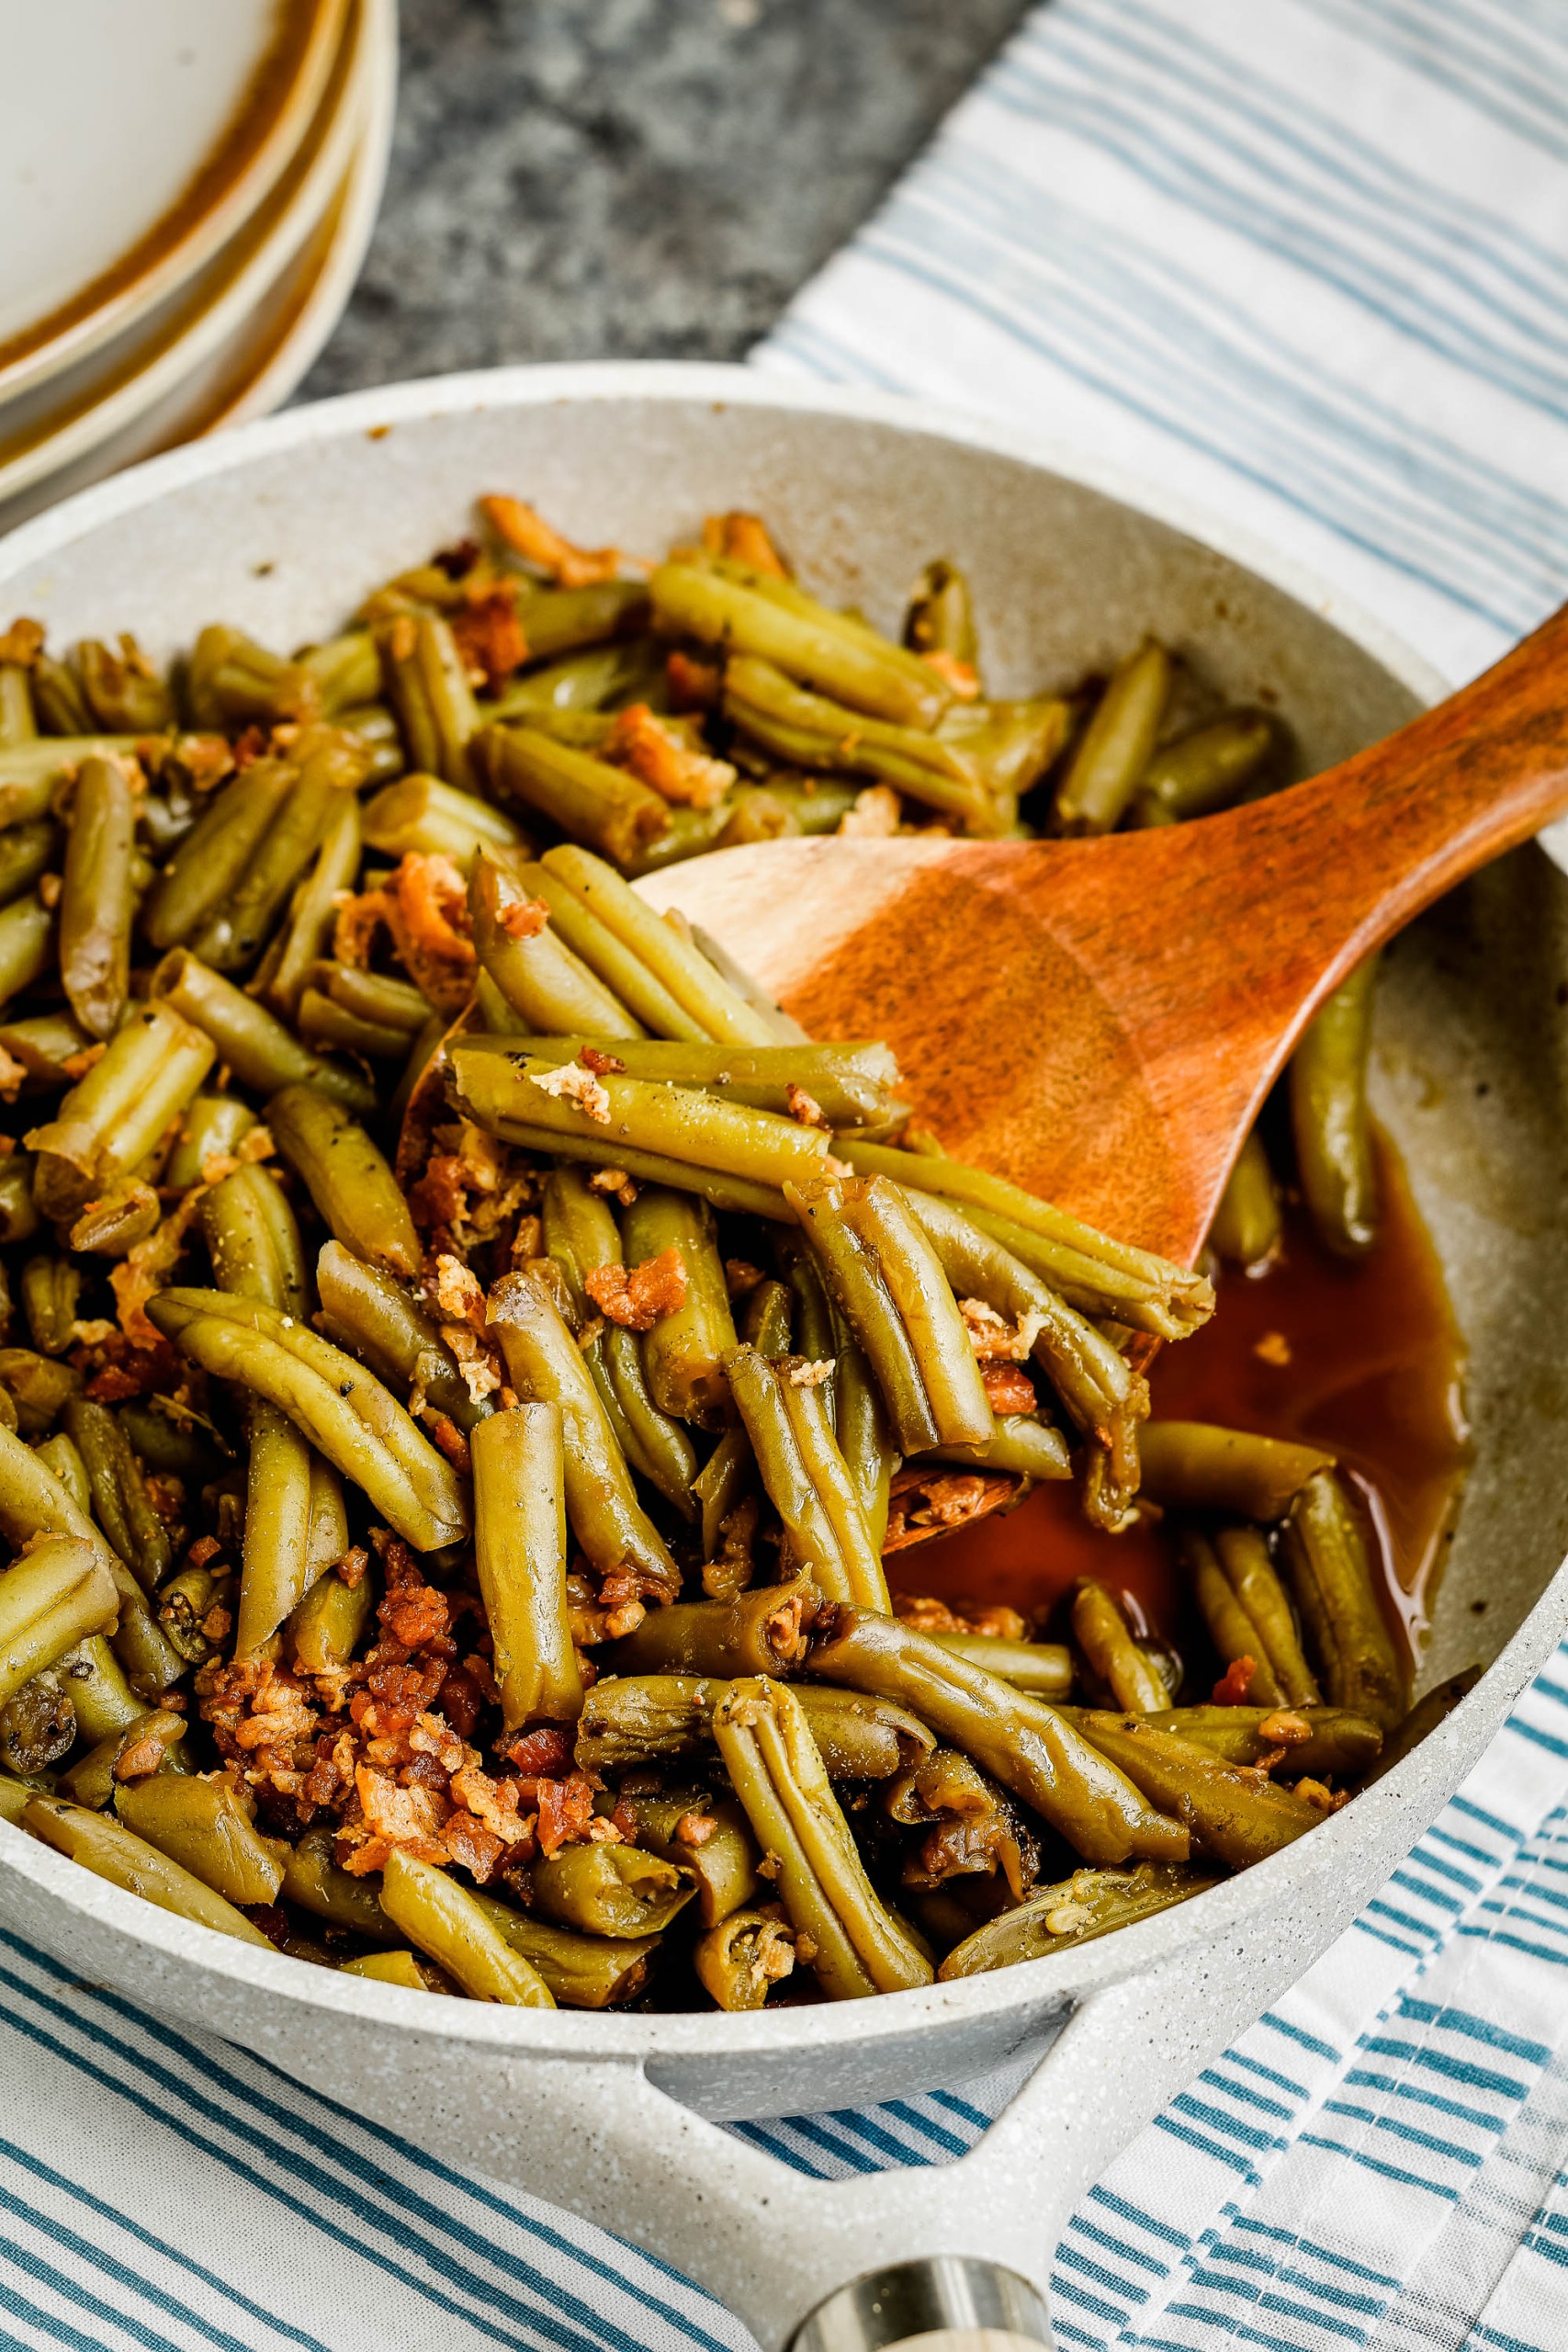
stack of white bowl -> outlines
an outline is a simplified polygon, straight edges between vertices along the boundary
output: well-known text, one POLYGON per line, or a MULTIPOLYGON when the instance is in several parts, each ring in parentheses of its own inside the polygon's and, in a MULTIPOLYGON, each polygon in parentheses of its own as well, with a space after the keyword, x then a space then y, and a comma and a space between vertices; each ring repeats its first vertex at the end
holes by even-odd
POLYGON ((296 386, 338 319, 365 254, 384 179, 396 85, 396 0, 59 0, 49 7, 3 1, 8 68, 0 82, 0 520, 2 530, 85 482, 171 445, 272 409, 296 386))

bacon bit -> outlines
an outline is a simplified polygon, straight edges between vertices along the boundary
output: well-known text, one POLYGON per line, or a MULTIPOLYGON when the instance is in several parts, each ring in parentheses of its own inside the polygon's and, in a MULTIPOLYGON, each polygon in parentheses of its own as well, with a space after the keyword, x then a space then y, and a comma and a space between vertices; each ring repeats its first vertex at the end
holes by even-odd
POLYGON ((39 876, 36 885, 36 894, 39 903, 46 910, 53 911, 58 906, 62 893, 63 883, 62 875, 47 871, 39 876))
POLYGON ((626 768, 671 804, 706 809, 716 808, 737 778, 735 766, 701 752, 681 730, 680 721, 662 722, 645 703, 637 703, 618 713, 599 755, 610 763, 626 768))
POLYGON ((786 1102, 789 1116, 804 1125, 824 1129, 829 1128, 829 1123, 820 1105, 812 1095, 792 1080, 786 1086, 786 1102))
POLYGON ((464 1811, 452 1814, 442 1827, 446 1857, 468 1871, 478 1884, 486 1884, 502 1863, 508 1850, 507 1843, 481 1822, 464 1811))
POLYGON ((993 1413, 998 1416, 1032 1415, 1037 1408, 1037 1396, 1029 1375, 1019 1364, 993 1363, 982 1366, 982 1382, 993 1413))
POLYGON ((363 1763, 355 1767, 355 1784, 364 1821, 371 1835, 370 1841, 348 1859, 347 1867, 357 1873, 384 1866, 385 1852, 394 1849, 411 1854, 413 1858, 439 1864, 448 1858, 442 1832, 451 1809, 436 1792, 416 1784, 402 1788, 384 1771, 363 1763), (378 1860, 367 1860, 378 1841, 384 1850, 378 1860))
POLYGON ((235 1155, 241 1162, 246 1164, 261 1162, 275 1156, 276 1148, 271 1130, 264 1124, 258 1124, 242 1136, 235 1148, 235 1155))
POLYGON ((449 1417, 444 1414, 426 1412, 423 1417, 438 1449, 462 1476, 471 1476, 472 1465, 470 1449, 467 1438, 449 1417))
POLYGON ((589 1178, 589 1189, 614 1198, 624 1207, 630 1207, 637 1198, 638 1186, 625 1170, 614 1168, 596 1170, 589 1178))
POLYGON ((0 1098, 8 1102, 14 1102, 28 1074, 25 1066, 4 1049, 0 1047, 0 1098))
POLYGON ((602 1082, 592 1072, 577 1064, 567 1064, 544 1072, 527 1072, 530 1082, 554 1098, 570 1102, 595 1124, 609 1125, 612 1116, 610 1099, 602 1082))
POLYGON ((451 631, 467 671, 479 674, 480 682, 494 693, 528 657, 528 645, 517 610, 514 588, 508 582, 471 596, 451 618, 451 631))
POLYGON ((167 1525, 177 1521, 185 1502, 184 1483, 176 1477, 149 1473, 143 1480, 148 1499, 155 1514, 167 1525))
POLYGON ((220 1554, 221 1546, 211 1535, 203 1535, 191 1544, 186 1555, 187 1566, 199 1570, 220 1554))
POLYGON ((502 1750, 525 1778, 561 1777, 571 1760, 571 1742, 564 1732, 554 1726, 546 1726, 515 1736, 502 1750))
POLYGON ((587 1842, 593 1815, 593 1790, 586 1776, 574 1770, 564 1779, 542 1778, 531 1784, 524 1781, 520 1786, 537 1808, 536 1832, 541 1851, 547 1859, 567 1843, 587 1842))
POLYGON ((987 1304, 979 1299, 966 1298, 958 1302, 976 1360, 983 1363, 998 1361, 1019 1364, 1027 1359, 1043 1324, 1043 1317, 1035 1311, 1022 1315, 1016 1325, 1010 1324, 987 1304))
POLYGON ((716 710, 722 702, 723 673, 721 665, 705 662, 677 649, 671 651, 666 661, 666 682, 671 707, 678 712, 716 710))
POLYGON ((936 1597, 899 1594, 893 1596, 893 1610, 900 1621, 917 1631, 966 1633, 1018 1641, 1027 1638, 1027 1622, 1019 1611, 1001 1604, 964 1605, 958 1611, 936 1597))
POLYGON ((888 1528, 883 1546, 884 1554, 893 1553, 1004 1508, 1016 1499, 1021 1482, 1012 1475, 933 1471, 913 1466, 897 1473, 893 1481, 888 1528))
POLYGON ((1295 1783, 1295 1794, 1324 1814, 1333 1814, 1343 1808, 1349 1802, 1350 1791, 1332 1792, 1324 1781, 1314 1779, 1303 1778, 1295 1783))
POLYGON ((517 899, 498 907, 498 920, 502 930, 514 940, 525 941, 540 934, 547 926, 549 917, 549 908, 547 901, 537 899, 517 899))
POLYGON ((590 1045, 583 1046, 578 1057, 580 1062, 597 1077, 624 1074, 626 1068, 625 1061, 616 1056, 590 1045))
POLYGON ((1283 1332, 1270 1331, 1261 1336, 1254 1344, 1253 1352, 1261 1361, 1274 1367, 1282 1368, 1289 1366, 1292 1360, 1292 1351, 1290 1340, 1283 1332))
POLYGON ((46 636, 45 627, 34 619, 23 616, 16 619, 0 638, 0 662, 28 668, 34 666, 44 646, 46 636))
POLYGON ((630 1268, 613 1262, 588 1270, 583 1278, 586 1291, 604 1316, 621 1328, 642 1333, 685 1305, 688 1284, 687 1272, 678 1246, 672 1245, 656 1256, 630 1268))
POLYGON ((113 1776, 118 1781, 124 1782, 151 1775, 159 1770, 168 1753, 164 1742, 153 1735, 146 1735, 121 1752, 113 1767, 113 1776))
POLYGON ((920 655, 925 664, 947 684, 960 701, 976 700, 979 693, 979 682, 976 667, 943 650, 932 650, 920 655))
POLYGON ((175 1210, 148 1236, 133 1244, 123 1261, 110 1268, 109 1280, 115 1295, 119 1327, 133 1347, 152 1351, 163 1347, 163 1340, 145 1315, 145 1304, 169 1279, 184 1249, 186 1230, 199 1210, 203 1195, 200 1186, 189 1189, 175 1210))
POLYGON ((883 838, 896 835, 899 829, 902 812, 898 795, 893 787, 881 784, 869 786, 860 792, 853 805, 840 820, 836 832, 841 837, 883 838))
POLYGON ((1246 1703, 1248 1690, 1257 1670, 1257 1662, 1249 1656, 1245 1655, 1229 1662, 1224 1674, 1213 1687, 1211 1702, 1217 1705, 1241 1705, 1246 1703))
POLYGON ((478 502, 488 521, 508 548, 565 587, 581 587, 615 580, 631 560, 614 547, 587 551, 569 541, 525 503, 506 495, 491 494, 478 502))
POLYGON ((623 1842, 635 1843, 638 1835, 639 1820, 635 1804, 624 1797, 620 1797, 608 1818, 623 1842))
POLYGON ((788 1363, 784 1374, 789 1386, 799 1389, 816 1389, 830 1380, 836 1368, 836 1358, 820 1360, 795 1359, 788 1363))
POLYGON ((693 1809, 682 1815, 674 1826, 674 1841, 694 1849, 700 1849, 715 1834, 717 1825, 714 1816, 693 1809))
POLYGON ((444 1253, 437 1256, 434 1279, 434 1302, 445 1317, 468 1324, 481 1334, 485 1327, 485 1296, 480 1283, 466 1264, 454 1255, 444 1253))
POLYGON ((215 1603, 199 1622, 198 1630, 211 1643, 219 1645, 225 1641, 232 1629, 232 1618, 231 1611, 215 1603))
POLYGON ((761 517, 744 510, 734 510, 705 518, 702 544, 708 552, 744 564, 753 571, 784 581, 792 576, 761 517))
POLYGON ((1303 1715, 1293 1710, 1284 1709, 1269 1713, 1258 1725, 1258 1737, 1270 1745, 1278 1745, 1282 1748, 1309 1741, 1313 1735, 1311 1725, 1303 1715))
POLYGON ((378 1604, 378 1620, 386 1633, 406 1650, 412 1651, 447 1632, 449 1612, 446 1597, 434 1588, 419 1582, 388 1590, 378 1604))

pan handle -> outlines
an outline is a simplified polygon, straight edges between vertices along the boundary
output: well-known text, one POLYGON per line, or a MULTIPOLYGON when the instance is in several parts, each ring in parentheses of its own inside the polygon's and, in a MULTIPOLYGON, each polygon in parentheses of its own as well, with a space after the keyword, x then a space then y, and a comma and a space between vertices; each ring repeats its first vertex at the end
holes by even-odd
POLYGON ((1013 2352, 1051 2341, 1046 2312, 1049 2270, 1061 2230, 1081 2193, 1178 2088, 1257 2013, 1260 1980, 1235 1953, 1230 1965, 1194 1972, 1190 1954, 1088 1994, 1065 2018, 1030 2076, 976 2145, 952 2164, 891 2169, 848 2181, 809 2179, 693 2111, 658 2086, 637 2063, 519 2056, 507 2062, 516 2132, 477 2161, 638 2244, 698 2281, 750 2324, 767 2352, 1013 2352))

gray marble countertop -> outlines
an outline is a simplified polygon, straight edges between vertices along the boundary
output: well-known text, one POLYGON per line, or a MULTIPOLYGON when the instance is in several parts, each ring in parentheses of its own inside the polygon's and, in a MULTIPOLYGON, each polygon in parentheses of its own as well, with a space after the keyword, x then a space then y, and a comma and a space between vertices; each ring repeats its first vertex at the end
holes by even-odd
POLYGON ((503 362, 613 356, 737 358, 766 331, 796 288, 859 224, 1025 10, 1021 0, 402 0, 398 120, 386 197, 364 273, 344 317, 299 391, 305 399, 400 378, 503 362))

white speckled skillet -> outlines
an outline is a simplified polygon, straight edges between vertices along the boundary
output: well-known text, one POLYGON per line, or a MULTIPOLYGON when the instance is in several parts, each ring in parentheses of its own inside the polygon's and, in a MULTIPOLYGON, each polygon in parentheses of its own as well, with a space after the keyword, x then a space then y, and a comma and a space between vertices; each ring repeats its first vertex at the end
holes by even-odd
MULTIPOLYGON (((1288 1851, 1190 1904, 1076 1953, 875 2001, 735 2017, 542 2013, 440 2000, 302 1965, 173 1919, 0 1824, 0 1896, 7 1922, 96 1980, 251 2047, 318 2088, 456 2160, 560 2202, 658 2252, 735 2307, 772 2352, 800 2331, 815 2352, 912 2340, 1043 2339, 1046 2269, 1064 2217, 1085 2186, 1182 2081, 1305 1968, 1431 1819, 1565 1627, 1568 1505, 1561 1423, 1568 1406, 1568 1221, 1562 1190, 1565 1070, 1555 984, 1563 967, 1568 887, 1533 847, 1493 868, 1427 916, 1393 951, 1380 1004, 1374 1081, 1378 1109, 1404 1148, 1467 1337, 1477 1459, 1448 1569, 1426 1679, 1484 1657, 1490 1671, 1438 1732, 1375 1788, 1288 1851), (802 2179, 714 2121, 831 2108, 961 2081, 1022 2050, 1043 2054, 1014 2102, 975 2152, 953 2165, 827 2185, 802 2179)), ((962 561, 976 582, 989 673, 1004 692, 1078 674, 1152 628, 1236 697, 1276 696, 1312 770, 1395 727, 1439 685, 1406 650, 1276 559, 1101 467, 984 424, 886 400, 811 392, 737 369, 615 366, 495 371, 350 396, 186 448, 89 491, 0 543, 0 615, 35 613, 63 639, 132 626, 162 654, 218 617, 286 646, 328 631, 371 584, 460 534, 476 492, 503 487, 533 499, 580 540, 658 549, 724 505, 765 512, 813 583, 892 623, 919 564, 939 551, 962 561)))

